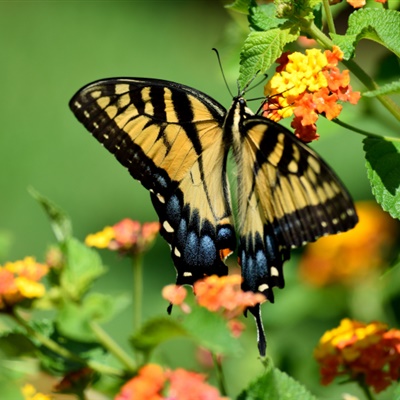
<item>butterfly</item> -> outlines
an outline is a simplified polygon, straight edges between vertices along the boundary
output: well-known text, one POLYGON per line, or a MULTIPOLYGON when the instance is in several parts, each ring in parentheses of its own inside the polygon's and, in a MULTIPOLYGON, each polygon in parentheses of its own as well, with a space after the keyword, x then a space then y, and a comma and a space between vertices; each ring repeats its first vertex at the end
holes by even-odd
MULTIPOLYGON (((234 98, 228 111, 210 96, 188 86, 164 80, 140 78, 112 78, 93 82, 80 89, 70 101, 70 108, 78 119, 150 193, 151 200, 160 220, 161 234, 170 246, 172 259, 177 272, 176 283, 193 285, 197 280, 214 274, 221 276, 228 274, 225 259, 238 247, 238 257, 243 279, 242 290, 264 293, 270 302, 274 302, 273 287, 284 288, 283 264, 290 256, 290 250, 327 235, 350 230, 357 222, 357 216, 350 195, 333 171, 318 155, 283 126, 254 113, 248 108, 242 92, 234 98), (237 221, 234 220, 227 171, 228 154, 231 150, 237 169, 237 221)), ((249 309, 255 318, 258 331, 258 345, 260 354, 265 356, 266 344, 259 304, 249 309)))

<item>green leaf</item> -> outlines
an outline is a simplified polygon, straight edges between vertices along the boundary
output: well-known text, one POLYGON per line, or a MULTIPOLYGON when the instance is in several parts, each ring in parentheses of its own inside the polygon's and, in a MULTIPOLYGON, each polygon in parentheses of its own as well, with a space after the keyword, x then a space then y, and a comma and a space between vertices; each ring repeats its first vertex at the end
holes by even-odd
POLYGON ((400 93, 400 81, 394 81, 396 82, 391 82, 381 86, 380 88, 372 91, 368 91, 363 93, 363 97, 374 97, 380 95, 384 95, 396 93, 400 93))
POLYGON ((61 286, 72 299, 79 300, 84 293, 89 289, 91 285, 97 278, 105 273, 106 269, 103 265, 100 257, 96 251, 86 246, 75 238, 71 238, 65 242, 65 265, 62 271, 60 281, 61 286))
POLYGON ((399 382, 396 386, 396 387, 393 394, 393 400, 400 400, 400 385, 399 382))
POLYGON ((276 17, 276 9, 274 3, 269 4, 259 6, 255 4, 249 8, 249 15, 248 17, 251 28, 257 31, 264 31, 276 28, 288 20, 276 17))
POLYGON ((225 6, 225 7, 230 9, 244 14, 248 14, 248 10, 250 6, 250 4, 254 1, 252 0, 235 0, 234 3, 225 6))
POLYGON ((0 359, 20 357, 27 354, 33 353, 35 347, 29 338, 25 334, 14 332, 10 332, 5 335, 0 337, 0 359))
POLYGON ((37 200, 43 208, 50 220, 52 229, 57 241, 63 242, 67 239, 72 236, 72 224, 68 215, 57 205, 50 200, 40 194, 39 192, 32 188, 29 188, 29 192, 35 200, 37 200))
POLYGON ((351 35, 347 34, 345 35, 341 35, 333 33, 330 34, 334 44, 340 48, 343 53, 343 59, 348 60, 353 57, 357 39, 357 35, 351 35))
POLYGON ((366 163, 368 178, 370 182, 373 194, 378 202, 384 210, 389 212, 392 217, 396 218, 400 218, 400 141, 395 139, 392 140, 369 137, 363 140, 364 146, 364 150, 366 154, 366 163))
POLYGON ((198 344, 208 349, 217 354, 237 354, 241 349, 239 341, 233 337, 228 327, 226 319, 225 319, 220 315, 209 311, 203 307, 194 307, 191 313, 185 316, 182 324, 185 329, 198 344))
POLYGON ((299 28, 292 25, 284 24, 279 28, 272 29, 266 32, 260 32, 254 31, 250 33, 245 42, 240 55, 240 69, 239 82, 241 89, 244 89, 249 82, 255 77, 257 73, 264 73, 276 60, 282 53, 285 45, 297 39, 300 33, 299 28))
POLYGON ((96 341, 97 339, 90 326, 91 322, 103 322, 108 320, 129 303, 128 297, 124 295, 118 297, 96 293, 91 293, 85 297, 81 303, 77 303, 70 301, 65 301, 59 311, 57 318, 57 326, 60 332, 65 336, 71 339, 87 342, 96 341))
POLYGON ((392 10, 372 8, 364 8, 352 13, 349 18, 347 31, 345 36, 336 35, 332 35, 333 42, 341 48, 345 55, 344 57, 346 60, 353 57, 356 45, 362 39, 369 39, 378 42, 400 57, 400 42, 398 39, 398 31, 400 24, 400 14, 397 10, 392 10))
POLYGON ((292 400, 296 399, 307 400, 316 400, 316 398, 303 386, 285 373, 273 367, 268 367, 264 374, 251 383, 237 398, 237 400, 257 400, 261 399, 276 400, 292 400))
POLYGON ((149 353, 157 346, 164 342, 178 337, 189 336, 189 334, 183 326, 171 317, 159 317, 150 320, 144 324, 138 333, 131 338, 131 343, 134 348, 145 353, 149 353))
MULTIPOLYGON (((43 366, 44 366, 53 373, 60 374, 64 374, 69 372, 78 370, 85 366, 84 364, 78 361, 74 361, 69 358, 65 358, 58 354, 48 349, 43 347, 39 356, 39 358, 43 366)), ((93 360, 100 353, 104 353, 104 350, 100 347, 98 343, 78 341, 71 340, 59 335, 55 332, 50 338, 55 341, 75 355, 83 360, 93 360)))

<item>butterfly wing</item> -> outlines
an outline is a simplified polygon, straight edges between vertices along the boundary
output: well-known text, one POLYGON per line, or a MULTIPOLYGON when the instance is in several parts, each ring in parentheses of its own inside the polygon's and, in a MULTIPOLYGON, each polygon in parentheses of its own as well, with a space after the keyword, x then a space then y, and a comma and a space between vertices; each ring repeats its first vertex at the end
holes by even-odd
POLYGON ((241 194, 239 205, 240 231, 239 257, 241 261, 244 289, 263 292, 273 302, 272 287, 284 287, 282 264, 289 257, 290 248, 298 247, 316 240, 322 236, 347 231, 357 224, 357 217, 351 197, 338 178, 331 169, 319 156, 284 127, 262 117, 248 116, 243 120, 242 133, 244 139, 241 147, 242 169, 239 174, 241 194))
POLYGON ((151 192, 151 198, 161 224, 161 233, 170 245, 172 257, 177 271, 177 284, 192 284, 197 280, 211 274, 224 275, 228 272, 223 260, 235 249, 235 234, 233 226, 228 185, 226 175, 226 161, 228 149, 224 142, 222 126, 226 110, 210 97, 192 88, 163 80, 126 78, 117 78, 98 81, 83 87, 70 101, 70 107, 80 122, 129 170, 130 174, 151 192))

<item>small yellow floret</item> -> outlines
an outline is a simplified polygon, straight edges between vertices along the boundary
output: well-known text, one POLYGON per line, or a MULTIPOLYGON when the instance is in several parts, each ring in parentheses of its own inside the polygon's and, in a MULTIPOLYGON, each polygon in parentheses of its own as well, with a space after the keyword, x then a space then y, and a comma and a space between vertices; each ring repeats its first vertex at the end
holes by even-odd
POLYGON ((38 298, 42 297, 45 293, 45 286, 41 283, 30 280, 27 278, 22 276, 20 277, 16 277, 15 280, 15 284, 22 296, 26 298, 38 298))
POLYGON ((107 248, 111 240, 115 239, 115 233, 113 228, 109 226, 106 226, 102 231, 92 234, 90 234, 86 237, 85 242, 86 245, 92 247, 103 248, 107 248))

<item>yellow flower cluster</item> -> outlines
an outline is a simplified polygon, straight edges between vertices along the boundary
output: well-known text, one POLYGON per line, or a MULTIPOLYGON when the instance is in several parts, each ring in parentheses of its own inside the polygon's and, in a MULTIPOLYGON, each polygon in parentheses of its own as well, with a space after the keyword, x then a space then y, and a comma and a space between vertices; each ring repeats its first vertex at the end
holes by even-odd
POLYGON ((31 384, 25 384, 21 389, 24 400, 51 400, 52 398, 51 396, 43 394, 44 393, 37 392, 36 388, 31 384))
POLYGON ((279 73, 274 75, 265 88, 265 94, 272 96, 279 94, 283 94, 282 105, 286 102, 285 107, 290 106, 294 99, 307 90, 311 92, 315 92, 321 88, 328 86, 328 81, 322 72, 323 68, 327 66, 328 62, 324 53, 316 49, 308 49, 305 54, 295 52, 287 56, 289 61, 286 65, 286 68, 279 73))
POLYGON ((294 116, 291 126, 295 129, 295 135, 305 142, 309 142, 318 138, 315 124, 320 114, 324 114, 330 120, 337 117, 343 109, 339 101, 356 104, 360 97, 359 92, 353 92, 350 85, 349 72, 346 70, 342 72, 338 69, 337 64, 343 58, 343 54, 338 47, 334 46, 332 50, 321 51, 317 49, 308 49, 305 54, 297 52, 291 53, 285 53, 277 60, 278 66, 274 75, 265 87, 264 92, 268 99, 264 106, 264 116, 276 122, 283 118, 294 116))
POLYGON ((27 257, 22 260, 14 262, 8 262, 2 266, 0 266, 0 309, 4 309, 20 302, 26 299, 41 298, 45 293, 45 286, 38 281, 47 274, 49 269, 47 265, 38 263, 36 261, 33 257, 27 257))
POLYGON ((308 244, 300 262, 299 271, 302 279, 315 286, 319 287, 337 283, 349 285, 356 284, 375 275, 387 262, 397 239, 398 229, 397 223, 374 202, 365 201, 356 203, 356 208, 359 218, 359 222, 355 228, 343 234, 320 238, 317 242, 308 244))
POLYGON ((341 321, 340 326, 325 333, 322 337, 314 352, 314 357, 320 365, 320 371, 323 385, 331 383, 336 376, 346 376, 352 380, 361 382, 373 388, 375 392, 379 392, 387 388, 392 382, 396 382, 400 377, 400 331, 396 329, 388 329, 387 325, 380 322, 374 322, 367 324, 346 318, 341 321))
POLYGON ((139 222, 126 218, 112 226, 106 226, 103 230, 93 234, 88 235, 85 240, 85 244, 88 246, 100 248, 102 249, 107 248, 111 250, 118 251, 123 254, 139 254, 147 250, 154 241, 159 231, 160 227, 159 222, 147 222, 142 224, 139 222))

